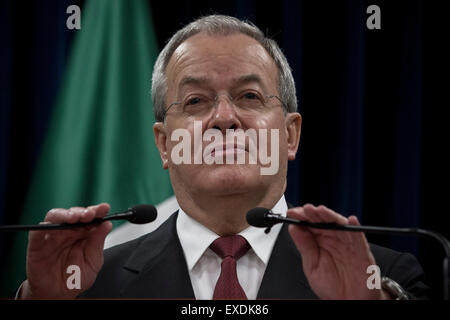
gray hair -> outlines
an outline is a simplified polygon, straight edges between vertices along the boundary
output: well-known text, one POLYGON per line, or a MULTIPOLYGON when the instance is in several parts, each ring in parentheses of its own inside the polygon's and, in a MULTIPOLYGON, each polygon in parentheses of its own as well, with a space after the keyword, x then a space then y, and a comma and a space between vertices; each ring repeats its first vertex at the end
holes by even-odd
POLYGON ((278 69, 278 77, 279 75, 278 87, 280 98, 283 103, 284 112, 295 112, 297 108, 296 89, 290 66, 281 50, 275 41, 266 37, 261 30, 252 23, 248 21, 242 21, 233 17, 221 15, 210 15, 198 19, 185 26, 173 35, 159 55, 155 63, 152 78, 152 98, 154 109, 155 120, 161 122, 164 120, 165 108, 165 99, 167 92, 167 78, 165 72, 169 61, 174 52, 179 45, 189 38, 199 33, 204 32, 209 35, 227 35, 239 33, 245 34, 259 42, 273 59, 278 69))

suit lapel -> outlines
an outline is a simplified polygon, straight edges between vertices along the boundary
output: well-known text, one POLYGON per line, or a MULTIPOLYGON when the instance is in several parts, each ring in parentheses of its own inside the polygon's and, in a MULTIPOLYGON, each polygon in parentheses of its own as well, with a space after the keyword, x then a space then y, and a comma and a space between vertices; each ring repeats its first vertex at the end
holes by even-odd
MULTIPOLYGON (((122 267, 136 275, 121 289, 121 296, 129 298, 170 298, 195 299, 185 258, 176 230, 176 225, 177 211, 155 231, 147 236, 138 246, 132 255, 122 267)), ((318 299, 311 289, 303 272, 301 256, 291 238, 286 225, 283 225, 275 244, 264 275, 258 294, 256 299, 318 299)))
POLYGON ((301 256, 292 240, 288 231, 287 225, 284 224, 276 241, 263 278, 258 294, 257 299, 269 299, 273 298, 280 299, 317 299, 317 297, 309 286, 307 279, 303 271, 301 256))
POLYGON ((121 291, 121 296, 129 298, 172 298, 195 299, 190 279, 186 262, 181 245, 176 232, 176 225, 177 211, 154 232, 144 239, 123 267, 137 275, 123 287, 121 291))

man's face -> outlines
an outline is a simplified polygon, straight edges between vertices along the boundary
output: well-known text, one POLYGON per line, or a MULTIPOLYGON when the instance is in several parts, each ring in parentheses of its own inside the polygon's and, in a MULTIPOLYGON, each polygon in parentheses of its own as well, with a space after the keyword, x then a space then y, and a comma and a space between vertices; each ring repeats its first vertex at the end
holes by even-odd
MULTIPOLYGON (((167 113, 165 123, 156 123, 154 128, 156 141, 162 158, 164 169, 168 167, 175 192, 180 188, 187 189, 191 195, 201 194, 218 196, 250 192, 266 189, 271 185, 278 185, 278 189, 284 188, 287 168, 287 159, 294 159, 299 140, 301 119, 299 113, 284 114, 281 102, 276 98, 267 99, 266 109, 257 111, 238 108, 228 97, 234 99, 254 99, 254 93, 258 93, 263 97, 274 95, 279 96, 278 87, 278 70, 272 58, 257 41, 243 34, 237 34, 225 36, 211 36, 201 33, 187 39, 177 48, 171 58, 166 70, 168 91, 166 97, 166 108, 175 102, 181 101, 195 104, 199 101, 196 97, 219 98, 209 112, 198 115, 184 112, 186 104, 174 104, 167 113), (266 147, 268 155, 274 154, 272 149, 277 148, 279 155, 279 166, 274 174, 266 175, 261 174, 261 168, 269 166, 260 163, 249 163, 249 139, 245 144, 245 164, 225 163, 225 157, 231 152, 231 157, 237 160, 237 153, 244 151, 232 148, 225 153, 217 152, 209 153, 209 156, 223 156, 223 164, 206 164, 203 158, 200 164, 193 164, 195 155, 194 130, 194 122, 197 121, 197 134, 200 122, 201 134, 214 129, 222 134, 225 145, 226 129, 243 130, 254 129, 257 134, 263 133, 260 129, 266 129, 268 145, 262 146, 258 135, 257 141, 253 141, 259 148, 266 147), (180 142, 171 138, 174 131, 181 128, 186 129, 192 138, 190 142, 191 150, 191 164, 176 164, 173 158, 173 150, 180 142), (279 134, 276 143, 271 143, 271 129, 277 129, 279 134)), ((200 143, 204 152, 209 144, 214 146, 217 141, 202 141, 200 143)))

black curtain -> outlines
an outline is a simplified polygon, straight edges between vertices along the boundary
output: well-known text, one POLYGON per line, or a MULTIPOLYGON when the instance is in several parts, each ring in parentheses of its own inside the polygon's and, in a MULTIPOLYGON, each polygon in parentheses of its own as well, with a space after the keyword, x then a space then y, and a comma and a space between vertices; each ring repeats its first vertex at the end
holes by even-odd
MULTIPOLYGON (((401 1, 293 1, 281 0, 275 3, 256 1, 193 1, 183 0, 169 6, 161 1, 149 1, 160 49, 175 31, 196 17, 212 13, 227 14, 250 20, 278 42, 289 60, 296 81, 300 112, 303 118, 301 141, 297 159, 289 164, 287 200, 296 205, 308 203, 323 204, 345 215, 356 214, 364 224, 432 229, 450 237, 447 214, 448 134, 445 112, 448 107, 447 86, 448 49, 445 44, 449 32, 442 3, 415 0, 401 1), (369 30, 366 26, 367 6, 377 4, 381 10, 381 30, 369 30)), ((0 3, 0 83, 1 87, 0 104, 0 223, 17 223, 30 179, 65 65, 75 31, 64 29, 67 5, 78 4, 83 9, 84 1, 41 1, 28 3, 5 1, 0 3)), ((371 242, 415 254, 424 267, 435 298, 442 297, 441 267, 443 252, 439 245, 427 240, 368 235, 371 242)), ((1 234, 0 259, 6 256, 11 239, 1 234)))

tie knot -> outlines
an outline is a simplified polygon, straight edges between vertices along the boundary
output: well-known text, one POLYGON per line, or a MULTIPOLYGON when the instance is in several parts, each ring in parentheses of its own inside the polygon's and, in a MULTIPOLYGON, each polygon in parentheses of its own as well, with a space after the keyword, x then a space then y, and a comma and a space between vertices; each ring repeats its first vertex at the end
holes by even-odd
POLYGON ((215 240, 210 246, 211 249, 223 259, 228 256, 233 258, 237 260, 247 252, 250 248, 250 246, 245 238, 239 235, 233 235, 231 236, 227 236, 221 237, 215 240))

